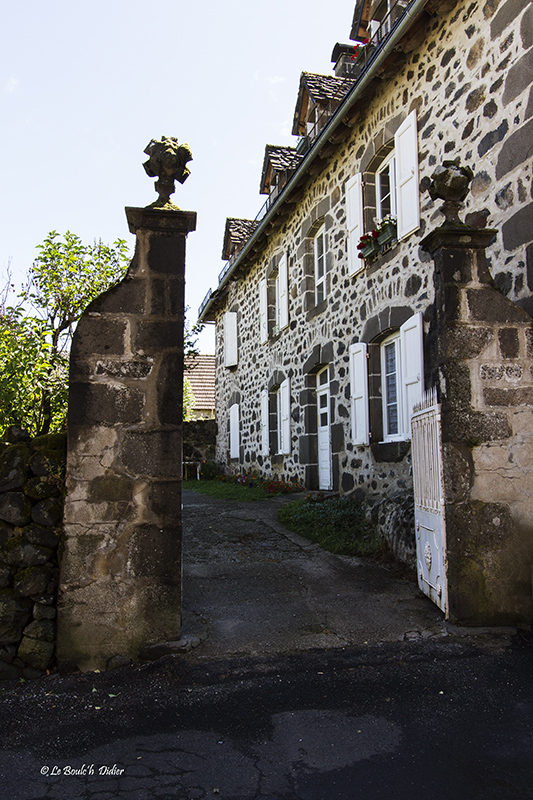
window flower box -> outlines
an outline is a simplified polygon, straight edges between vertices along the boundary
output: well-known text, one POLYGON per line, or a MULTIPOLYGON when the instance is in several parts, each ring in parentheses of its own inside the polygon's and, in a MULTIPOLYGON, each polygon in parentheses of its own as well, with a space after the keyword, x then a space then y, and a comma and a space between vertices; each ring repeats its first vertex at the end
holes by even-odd
POLYGON ((359 251, 359 258, 369 258, 380 253, 381 247, 378 241, 378 230, 374 230, 369 233, 362 235, 357 248, 359 251))
POLYGON ((392 218, 383 219, 379 226, 377 241, 380 245, 385 245, 397 239, 397 226, 396 219, 392 218))

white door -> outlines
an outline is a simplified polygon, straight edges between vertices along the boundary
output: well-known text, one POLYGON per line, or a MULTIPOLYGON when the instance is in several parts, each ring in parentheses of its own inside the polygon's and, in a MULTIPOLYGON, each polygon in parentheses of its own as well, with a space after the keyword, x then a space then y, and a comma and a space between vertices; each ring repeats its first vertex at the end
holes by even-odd
POLYGON ((411 421, 412 437, 412 454, 415 508, 415 524, 418 572, 418 583, 421 590, 448 616, 448 597, 446 551, 446 539, 440 425, 440 408, 437 404, 434 390, 420 403, 416 405, 411 421))
POLYGON ((319 478, 319 488, 322 490, 331 490, 331 464, 330 431, 330 402, 329 379, 329 369, 327 366, 317 374, 317 405, 318 427, 318 456, 319 478))

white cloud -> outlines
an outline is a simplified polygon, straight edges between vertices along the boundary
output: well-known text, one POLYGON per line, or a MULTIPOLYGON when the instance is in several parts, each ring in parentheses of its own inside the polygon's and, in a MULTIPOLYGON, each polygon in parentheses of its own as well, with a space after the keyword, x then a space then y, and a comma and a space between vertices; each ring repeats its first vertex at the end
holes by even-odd
POLYGON ((19 86, 19 80, 15 76, 11 76, 7 82, 4 88, 6 92, 11 93, 16 92, 19 86))

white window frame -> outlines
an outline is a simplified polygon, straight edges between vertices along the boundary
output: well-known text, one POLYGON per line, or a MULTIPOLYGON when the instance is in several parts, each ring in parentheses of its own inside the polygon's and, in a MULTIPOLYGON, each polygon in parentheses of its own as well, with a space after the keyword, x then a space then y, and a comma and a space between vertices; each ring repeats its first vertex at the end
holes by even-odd
POLYGON ((393 334, 385 339, 380 346, 382 399, 383 442, 410 440, 411 436, 411 418, 414 405, 422 399, 424 387, 423 326, 423 315, 419 312, 411 317, 393 334), (385 355, 385 349, 394 343, 396 366, 396 397, 398 428, 397 433, 390 433, 388 424, 385 355))
POLYGON ((368 356, 366 343, 360 342, 350 346, 349 352, 350 364, 350 394, 352 437, 352 444, 368 445, 370 440, 369 431, 369 403, 368 380, 368 356))
POLYGON ((268 456, 270 453, 270 437, 269 414, 269 396, 268 389, 263 389, 261 395, 261 452, 263 456, 268 456))
POLYGON ((275 281, 276 313, 276 325, 278 333, 289 325, 289 303, 288 280, 288 263, 286 253, 279 258, 277 273, 275 281))
POLYGON ((376 171, 375 176, 376 198, 376 215, 379 222, 387 216, 397 218, 397 194, 396 171, 396 154, 394 149, 382 162, 376 171), (381 189, 381 182, 380 177, 387 167, 389 168, 389 183, 390 211, 386 212, 382 207, 383 199, 381 189))
POLYGON ((228 312, 230 311, 224 313, 224 363, 225 367, 232 367, 238 365, 238 349, 237 326, 237 312, 228 312))
POLYGON ((387 442, 403 440, 407 438, 404 431, 404 421, 402 399, 401 355, 400 344, 400 330, 382 341, 380 348, 381 367, 382 403, 383 437, 383 441, 387 442), (396 405, 397 431, 392 433, 389 430, 389 424, 387 388, 386 355, 386 349, 393 346, 395 362, 394 382, 396 397, 396 405))
POLYGON ((359 257, 359 251, 357 247, 364 230, 363 207, 362 177, 361 173, 357 173, 346 182, 345 190, 346 194, 347 243, 348 253, 348 272, 351 277, 365 268, 364 259, 359 257))
POLYGON ((240 452, 240 413, 239 404, 237 403, 231 405, 229 411, 229 441, 230 459, 239 458, 240 452))
POLYGON ((276 430, 276 455, 289 455, 291 451, 290 407, 290 379, 286 378, 274 391, 276 430))
POLYGON ((325 225, 321 225, 314 237, 313 245, 314 247, 314 264, 315 286, 315 305, 317 305, 327 298, 326 276, 327 272, 326 267, 326 248, 325 225), (319 241, 322 240, 322 254, 319 254, 319 241), (319 275, 319 269, 321 263, 323 275, 319 275))
POLYGON ((260 343, 265 344, 268 340, 268 293, 267 282, 266 278, 260 281, 259 286, 259 308, 260 330, 260 343))

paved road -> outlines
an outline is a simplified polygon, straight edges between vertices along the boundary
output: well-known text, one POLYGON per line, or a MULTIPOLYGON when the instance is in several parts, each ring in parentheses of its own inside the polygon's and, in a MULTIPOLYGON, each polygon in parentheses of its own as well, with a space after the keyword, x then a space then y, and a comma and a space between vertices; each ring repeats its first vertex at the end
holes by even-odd
MULTIPOLYGON (((533 800, 533 645, 528 632, 470 632, 462 636, 436 619, 411 585, 378 568, 367 589, 381 602, 380 623, 373 623, 371 640, 359 640, 365 626, 355 633, 347 622, 341 630, 342 606, 339 600, 351 580, 367 573, 363 564, 333 561, 274 530, 272 505, 250 507, 246 520, 231 515, 244 509, 197 502, 195 494, 187 512, 187 545, 190 559, 185 582, 189 625, 207 637, 187 654, 166 656, 150 664, 126 667, 109 672, 50 677, 22 685, 9 683, 0 692, 0 797, 15 800, 197 800, 219 797, 228 800, 462 800, 533 800), (266 636, 247 639, 263 596, 267 608, 279 609, 282 604, 264 595, 268 584, 291 601, 294 611, 282 618, 294 633, 296 646, 290 651, 280 626, 266 627, 266 636), (339 581, 336 593, 323 586, 325 612, 309 593, 321 587, 323 575, 339 581), (283 579, 272 584, 261 582, 272 572, 261 564, 260 552, 283 572, 283 579), (217 574, 228 579, 228 602, 218 593, 217 574), (328 626, 326 631, 305 633, 301 625, 310 621, 328 626), (393 636, 381 627, 388 613, 396 628, 393 636), (200 531, 210 517, 213 524, 210 539, 200 531), (245 542, 233 534, 240 525, 249 536, 245 542), (404 607, 409 621, 402 626, 396 619, 404 607), (407 590, 408 601, 393 604, 407 590)), ((359 603, 364 619, 372 619, 362 582, 343 608, 359 603)))

